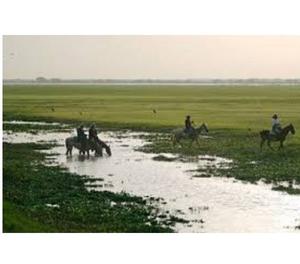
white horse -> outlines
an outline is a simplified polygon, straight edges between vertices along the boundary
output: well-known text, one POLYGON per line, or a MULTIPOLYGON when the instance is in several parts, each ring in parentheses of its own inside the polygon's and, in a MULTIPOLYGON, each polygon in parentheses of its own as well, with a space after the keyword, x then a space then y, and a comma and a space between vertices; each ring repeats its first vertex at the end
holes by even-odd
POLYGON ((200 134, 204 131, 207 133, 208 133, 208 129, 206 125, 206 124, 203 123, 203 124, 198 127, 197 127, 192 131, 188 133, 186 133, 185 129, 180 128, 176 129, 173 131, 172 140, 174 145, 177 143, 181 144, 180 143, 180 141, 183 139, 190 139, 191 141, 191 146, 195 140, 199 146, 199 142, 198 139, 200 134))

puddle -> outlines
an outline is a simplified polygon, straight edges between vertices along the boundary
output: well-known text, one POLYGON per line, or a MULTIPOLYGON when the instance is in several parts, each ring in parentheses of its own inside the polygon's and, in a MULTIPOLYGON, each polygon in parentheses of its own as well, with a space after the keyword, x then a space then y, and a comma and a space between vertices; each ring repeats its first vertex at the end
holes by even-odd
POLYGON ((55 162, 80 175, 89 175, 95 178, 103 178, 103 181, 88 184, 87 188, 95 190, 107 190, 117 192, 124 191, 136 195, 147 197, 161 197, 157 204, 163 209, 168 211, 176 216, 190 220, 189 224, 180 223, 175 226, 177 232, 293 232, 300 231, 294 228, 297 224, 295 219, 299 219, 300 209, 300 196, 294 196, 271 190, 272 186, 262 183, 257 184, 243 183, 234 179, 213 177, 193 177, 196 170, 205 170, 210 167, 223 167, 230 166, 231 161, 223 158, 206 155, 182 160, 176 155, 166 153, 156 154, 143 153, 135 150, 149 142, 140 138, 141 133, 121 132, 101 132, 101 139, 108 143, 112 149, 112 157, 105 155, 101 158, 91 156, 89 159, 79 157, 76 149, 72 157, 65 157, 64 139, 71 133, 56 133, 43 132, 36 135, 24 133, 17 133, 9 134, 4 131, 3 140, 16 143, 26 142, 51 141, 60 144, 49 152, 60 154, 51 157, 55 162), (175 160, 154 160, 159 155, 169 159, 175 158, 175 160))
POLYGON ((47 126, 51 125, 55 126, 59 125, 60 126, 66 127, 67 126, 66 124, 62 124, 57 122, 47 122, 31 121, 22 121, 14 120, 12 121, 3 121, 3 124, 11 124, 26 125, 26 124, 28 125, 32 125, 47 126))

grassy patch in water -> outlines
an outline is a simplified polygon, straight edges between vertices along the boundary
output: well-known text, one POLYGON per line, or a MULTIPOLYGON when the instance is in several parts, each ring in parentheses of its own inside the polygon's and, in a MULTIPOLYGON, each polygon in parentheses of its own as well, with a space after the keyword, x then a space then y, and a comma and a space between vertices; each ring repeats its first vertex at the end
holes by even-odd
POLYGON ((274 190, 286 192, 289 194, 295 194, 300 195, 300 189, 297 188, 296 190, 296 188, 288 187, 280 185, 279 186, 275 186, 271 189, 274 190))
POLYGON ((169 161, 169 162, 177 160, 177 158, 175 157, 167 157, 163 155, 159 155, 152 158, 152 159, 156 161, 169 161))
POLYGON ((3 221, 3 232, 10 232, 173 232, 171 226, 175 224, 170 215, 162 219, 158 218, 159 212, 153 205, 149 205, 145 199, 125 193, 120 193, 89 191, 85 188, 85 184, 93 182, 89 177, 73 174, 58 166, 48 167, 42 164, 47 154, 35 150, 48 149, 52 145, 28 144, 12 144, 4 143, 3 182, 3 198, 4 202, 3 221))
MULTIPOLYGON (((223 164, 226 166, 209 166, 205 168, 200 167, 196 172, 206 173, 215 176, 219 176, 232 177, 240 180, 254 183, 261 180, 267 183, 294 182, 300 185, 300 140, 290 135, 285 143, 285 148, 280 151, 273 151, 265 147, 261 152, 259 145, 260 139, 258 133, 250 131, 221 129, 209 132, 212 138, 207 139, 200 137, 200 147, 195 144, 192 147, 188 141, 182 142, 182 146, 173 146, 169 134, 160 134, 159 136, 151 135, 145 137, 149 143, 140 148, 141 151, 152 153, 170 153, 188 156, 209 155, 227 158, 234 161, 230 164, 223 164)), ((288 188, 282 188, 279 190, 288 192, 290 194, 299 194, 298 190, 291 186, 288 188)))
POLYGON ((15 132, 26 132, 35 134, 36 133, 40 131, 63 131, 67 129, 65 126, 63 128, 62 125, 54 124, 56 125, 46 124, 40 124, 14 123, 3 123, 3 130, 15 132))

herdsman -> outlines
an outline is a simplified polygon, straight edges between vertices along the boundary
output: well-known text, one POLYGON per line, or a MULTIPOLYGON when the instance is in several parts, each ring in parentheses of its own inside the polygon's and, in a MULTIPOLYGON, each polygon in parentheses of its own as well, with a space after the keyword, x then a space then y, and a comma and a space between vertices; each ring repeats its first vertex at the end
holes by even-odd
POLYGON ((89 130, 89 139, 90 139, 94 140, 100 144, 101 142, 99 138, 98 139, 98 134, 96 128, 94 124, 92 124, 89 130))
POLYGON ((280 122, 277 114, 274 114, 272 117, 272 126, 271 135, 278 136, 280 134, 282 130, 280 122))
POLYGON ((189 134, 193 132, 194 131, 194 127, 192 125, 193 121, 191 121, 191 117, 188 115, 187 117, 186 115, 185 124, 185 133, 189 134))
POLYGON ((85 134, 83 125, 80 125, 77 129, 77 135, 78 141, 83 147, 86 144, 87 138, 86 134, 85 134))

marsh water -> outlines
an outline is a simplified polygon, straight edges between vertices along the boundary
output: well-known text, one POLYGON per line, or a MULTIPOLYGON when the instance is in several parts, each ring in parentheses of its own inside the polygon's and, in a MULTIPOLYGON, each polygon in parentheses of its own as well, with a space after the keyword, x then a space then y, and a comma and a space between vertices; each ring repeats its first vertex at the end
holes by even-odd
POLYGON ((173 160, 176 156, 166 153, 158 154, 170 160, 157 160, 158 155, 141 152, 137 149, 148 142, 140 137, 141 133, 131 132, 101 132, 101 138, 111 146, 113 155, 110 157, 105 154, 101 157, 92 156, 88 159, 80 157, 77 150, 73 151, 73 157, 66 157, 64 144, 65 138, 72 134, 64 132, 60 133, 43 131, 37 134, 21 133, 10 133, 6 131, 3 136, 3 141, 16 143, 27 142, 42 142, 54 141, 60 145, 51 150, 57 156, 51 156, 53 162, 67 168, 70 172, 105 179, 96 187, 86 187, 98 190, 108 190, 114 192, 124 191, 134 195, 146 197, 158 197, 163 198, 155 204, 160 208, 184 219, 191 220, 188 224, 176 224, 175 230, 181 232, 297 232, 294 227, 299 223, 300 213, 300 196, 288 194, 271 190, 271 185, 261 183, 257 184, 244 183, 231 178, 215 177, 195 177, 195 170, 221 166, 225 168, 231 165, 231 161, 221 157, 205 156, 173 160))

